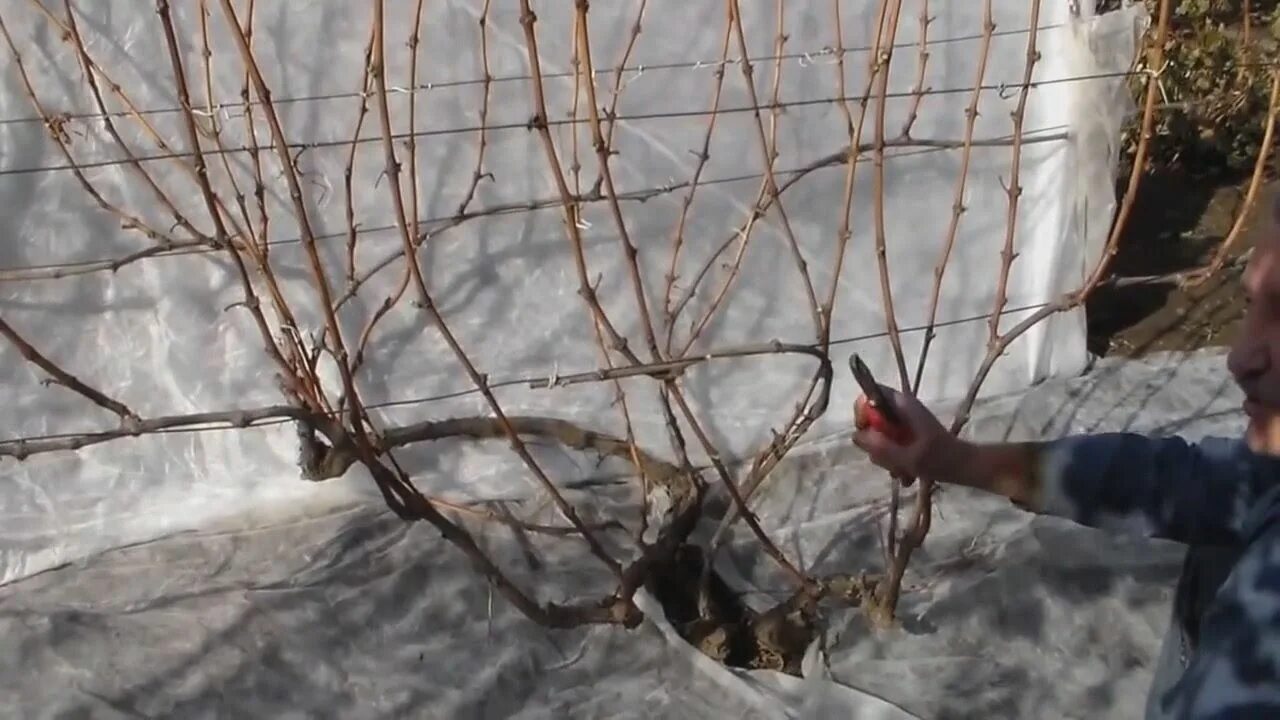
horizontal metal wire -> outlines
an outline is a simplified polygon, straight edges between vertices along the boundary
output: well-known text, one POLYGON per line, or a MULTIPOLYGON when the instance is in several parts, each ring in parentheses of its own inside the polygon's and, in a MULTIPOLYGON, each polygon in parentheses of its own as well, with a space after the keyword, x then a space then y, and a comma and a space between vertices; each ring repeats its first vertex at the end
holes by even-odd
MULTIPOLYGON (((191 240, 181 245, 148 247, 120 256, 87 260, 0 267, 0 284, 61 279, 99 272, 117 272, 124 266, 138 261, 161 258, 222 252, 201 241, 191 240)), ((766 173, 749 173, 692 182, 678 182, 617 193, 617 200, 630 202, 643 202, 684 189, 762 179, 766 173)), ((466 212, 461 220, 507 215, 561 207, 562 200, 558 197, 504 204, 466 212)), ((917 148, 886 153, 887 157, 907 157, 959 148, 964 144, 962 140, 916 140, 917 148)), ((460 216, 453 214, 420 219, 419 224, 427 228, 423 233, 430 236, 440 226, 459 221, 460 216)), ((1043 135, 1024 133, 1023 145, 1065 140, 1068 136, 1057 128, 1046 128, 1053 132, 1043 135)), ((998 138, 973 140, 973 147, 1004 147, 1012 144, 1013 136, 1007 135, 998 138)), ((376 226, 360 226, 355 233, 360 236, 397 230, 395 223, 376 226)), ((266 246, 273 247, 301 244, 300 236, 267 241, 266 246)), ((347 238, 350 234, 349 229, 337 232, 314 235, 318 241, 347 238)), ((812 170, 808 167, 773 171, 775 176, 782 178, 812 170)), ((585 204, 608 202, 608 196, 574 198, 585 204)))
MULTIPOLYGON (((842 95, 723 108, 714 111, 709 109, 623 114, 615 115, 616 122, 632 122, 731 115, 844 103, 856 103, 867 99, 880 98, 879 94, 855 95, 842 95)), ((0 168, 0 177, 95 169, 131 164, 135 162, 143 163, 194 157, 192 152, 165 152, 120 159, 89 161, 81 163, 65 163, 17 168, 0 168)), ((394 141, 486 132, 522 130, 529 131, 537 127, 531 118, 525 121, 393 133, 390 138, 394 141)), ((1023 88, 1033 89, 1059 84, 1145 75, 1144 71, 1131 70, 1089 74, 1021 83, 983 84, 976 89, 996 91, 1003 97, 1023 88)), ((289 142, 285 147, 292 151, 298 151, 379 143, 385 139, 382 135, 361 138, 306 142, 289 142)), ((894 99, 947 95, 974 92, 974 86, 898 91, 886 93, 884 97, 894 99)), ((253 153, 255 149, 251 146, 204 148, 201 153, 206 157, 227 154, 253 153)), ((546 119, 545 124, 549 127, 588 125, 591 118, 546 119)), ((257 145, 257 151, 275 150, 277 146, 271 143, 257 145)), ((1269 66, 1280 66, 1279 62, 1269 66)))
MULTIPOLYGON (((191 433, 243 429, 247 427, 269 427, 293 422, 291 418, 273 417, 244 424, 230 423, 182 426, 154 430, 143 434, 191 433)), ((588 371, 536 375, 528 374, 488 382, 487 387, 492 390, 521 386, 536 388, 549 386, 548 390, 555 390, 553 379, 559 377, 600 373, 600 368, 588 371)), ((376 410, 415 406, 481 394, 479 389, 470 388, 436 395, 372 403, 365 406, 368 410, 376 410)), ((57 433, 0 439, 0 446, 91 437, 115 430, 111 429, 95 432, 57 433)), ((833 347, 889 337, 887 330, 830 340, 833 347)), ((986 313, 967 317, 935 322, 933 330, 990 319, 994 313, 986 313)), ((1003 316, 1039 310, 1052 303, 1039 303, 1002 310, 998 315, 1003 316)), ((271 408, 260 408, 219 411, 229 415, 240 414, 251 415, 271 408)), ((899 334, 923 332, 929 329, 926 325, 899 327, 899 334)), ((622 371, 646 366, 616 365, 614 371, 622 371)), ((820 349, 818 343, 792 345, 820 349)), ((209 413, 193 413, 186 417, 196 418, 209 413)), ((185 416, 170 416, 177 419, 185 416)))
MULTIPOLYGON (((816 50, 754 56, 747 56, 752 64, 776 61, 794 61, 802 67, 821 65, 824 58, 835 58, 842 53, 829 46, 816 50)), ((718 58, 704 60, 630 65, 621 67, 621 73, 639 75, 650 72, 709 69, 722 64, 718 58)), ((275 98, 271 98, 274 106, 355 99, 368 95, 363 92, 351 91, 275 98)), ((412 93, 451 88, 484 85, 484 78, 469 78, 460 80, 421 83, 415 86, 394 88, 396 93, 412 93)), ((130 111, 103 112, 63 113, 60 117, 73 120, 86 120, 131 117, 130 111)), ((980 32, 970 35, 928 40, 925 47, 933 47, 982 39, 980 32)), ((491 77, 490 83, 497 84, 535 80, 532 74, 511 74, 491 77)), ((0 126, 19 124, 43 123, 44 119, 38 116, 0 118, 0 126)), ((139 114, 149 116, 180 113, 184 109, 179 106, 140 109, 139 114)), ((261 101, 254 100, 247 102, 237 100, 233 102, 213 103, 214 109, 255 107, 261 105, 261 101)), ((543 72, 543 79, 564 79, 574 77, 575 71, 543 72)), ((844 47, 843 55, 867 53, 873 50, 871 46, 844 47)), ((993 32, 993 37, 1012 36, 1026 34, 1029 28, 993 32)), ((903 42, 894 44, 893 49, 908 49, 921 47, 919 42, 903 42)), ((620 72, 618 68, 597 68, 596 74, 612 75, 620 72)), ((1064 27, 1060 23, 1039 26, 1041 31, 1064 27)), ((742 61, 735 59, 726 60, 726 64, 736 64, 742 61)))

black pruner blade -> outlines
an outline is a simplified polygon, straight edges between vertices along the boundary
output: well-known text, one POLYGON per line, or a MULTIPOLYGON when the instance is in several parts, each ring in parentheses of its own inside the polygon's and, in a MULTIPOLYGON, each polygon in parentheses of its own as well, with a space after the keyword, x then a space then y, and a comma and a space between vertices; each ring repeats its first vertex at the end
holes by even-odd
POLYGON ((857 353, 850 356, 849 363, 853 375, 871 405, 889 424, 897 426, 902 424, 894 406, 890 403, 883 389, 877 382, 867 366, 857 353))

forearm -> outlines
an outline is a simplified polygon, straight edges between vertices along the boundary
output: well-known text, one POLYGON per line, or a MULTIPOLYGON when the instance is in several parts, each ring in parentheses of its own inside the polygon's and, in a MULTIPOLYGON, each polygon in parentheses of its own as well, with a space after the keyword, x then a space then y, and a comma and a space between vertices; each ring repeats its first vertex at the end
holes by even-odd
POLYGON ((999 494, 1029 511, 1066 518, 1088 527, 1199 544, 1234 544, 1238 538, 1242 510, 1259 491, 1258 481, 1269 474, 1254 472, 1255 462, 1236 444, 1218 440, 1195 446, 1177 438, 1150 438, 1131 432, 1071 436, 1048 442, 979 444, 958 442, 938 474, 940 480, 999 494))
POLYGON ((974 443, 960 440, 938 478, 945 482, 970 487, 1005 497, 1017 505, 1033 512, 1041 512, 1040 472, 1040 458, 1047 444, 1036 442, 1004 443, 974 443))

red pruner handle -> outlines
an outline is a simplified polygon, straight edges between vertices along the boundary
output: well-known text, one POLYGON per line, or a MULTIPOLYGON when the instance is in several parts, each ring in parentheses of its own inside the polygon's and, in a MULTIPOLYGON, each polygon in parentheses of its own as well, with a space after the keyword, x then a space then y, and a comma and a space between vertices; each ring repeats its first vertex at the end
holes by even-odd
POLYGON ((915 437, 909 426, 890 422, 872 400, 863 396, 858 399, 855 409, 855 422, 858 429, 871 428, 883 434, 896 444, 903 446, 911 444, 915 437))

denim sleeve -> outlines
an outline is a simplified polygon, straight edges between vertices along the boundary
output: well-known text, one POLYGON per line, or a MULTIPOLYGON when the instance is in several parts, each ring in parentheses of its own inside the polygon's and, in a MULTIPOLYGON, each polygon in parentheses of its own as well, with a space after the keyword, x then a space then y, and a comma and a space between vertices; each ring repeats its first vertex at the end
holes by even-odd
POLYGON ((1120 432, 1070 436, 1045 444, 1037 461, 1040 492, 1036 512, 1067 518, 1085 526, 1190 544, 1238 545, 1244 517, 1262 490, 1273 483, 1274 469, 1264 468, 1241 441, 1214 437, 1194 444, 1177 437, 1156 437, 1120 432))
POLYGON ((1164 716, 1181 720, 1232 720, 1248 718, 1280 718, 1280 524, 1272 492, 1266 511, 1270 518, 1256 534, 1246 539, 1247 548, 1205 613, 1200 635, 1201 643, 1182 677, 1158 701, 1164 716))

